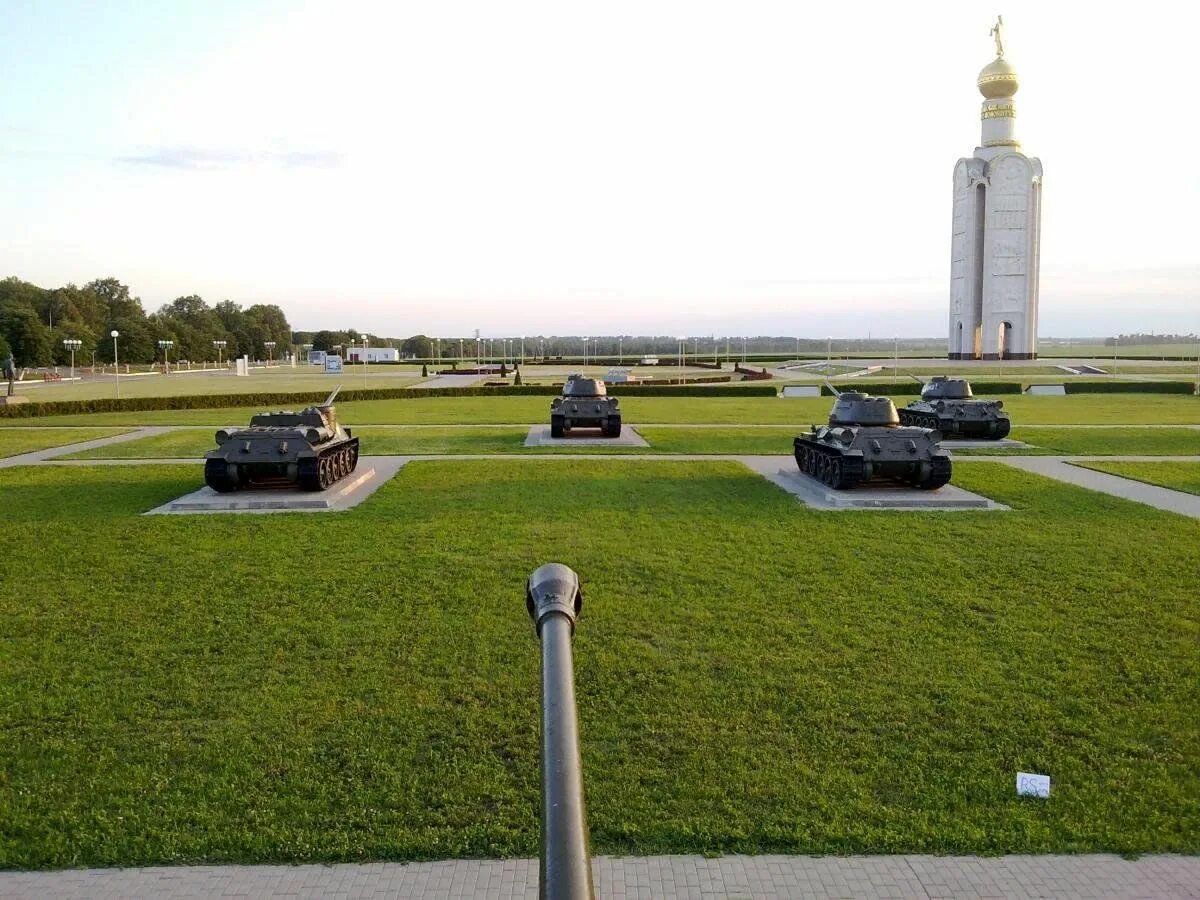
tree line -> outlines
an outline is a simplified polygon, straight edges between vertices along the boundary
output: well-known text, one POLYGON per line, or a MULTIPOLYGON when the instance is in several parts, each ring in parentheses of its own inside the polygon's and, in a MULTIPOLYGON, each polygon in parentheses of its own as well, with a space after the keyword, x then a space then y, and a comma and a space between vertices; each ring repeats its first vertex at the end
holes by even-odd
POLYGON ((245 307, 226 299, 211 306, 197 295, 181 296, 147 316, 140 298, 131 295, 129 287, 115 278, 96 279, 84 285, 45 289, 15 277, 0 280, 0 358, 12 353, 17 365, 24 367, 66 365, 71 353, 62 343, 64 339, 77 339, 82 343, 76 354, 76 365, 113 361, 114 348, 110 333, 118 330, 117 353, 121 362, 148 363, 163 358, 157 342, 171 339, 171 360, 209 361, 219 358, 213 341, 225 341, 219 355, 226 360, 245 354, 257 359, 268 358, 266 342, 276 341, 277 356, 288 351, 292 341, 292 329, 279 305, 258 304, 245 307))

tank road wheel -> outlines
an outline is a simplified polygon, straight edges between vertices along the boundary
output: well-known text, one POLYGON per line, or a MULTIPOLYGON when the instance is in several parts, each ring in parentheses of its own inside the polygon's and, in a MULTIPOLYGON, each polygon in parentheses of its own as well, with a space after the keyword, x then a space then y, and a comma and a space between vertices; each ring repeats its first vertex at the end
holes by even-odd
POLYGON ((838 489, 842 489, 842 460, 835 458, 830 461, 827 483, 831 488, 838 489))
POLYGON ((907 426, 912 424, 912 414, 906 409, 897 409, 900 423, 903 426, 907 426))
POLYGON ((551 416, 551 438, 562 438, 564 435, 563 418, 559 416, 551 416))
POLYGON ((357 439, 353 439, 350 449, 351 461, 351 473, 356 469, 359 456, 359 444, 357 439))
POLYGON ((326 489, 332 482, 331 461, 329 457, 321 457, 318 462, 318 482, 320 491, 326 489))
POLYGON ((1009 419, 1001 419, 996 421, 996 430, 993 436, 994 439, 999 440, 1006 438, 1010 432, 1011 428, 1011 423, 1009 419))

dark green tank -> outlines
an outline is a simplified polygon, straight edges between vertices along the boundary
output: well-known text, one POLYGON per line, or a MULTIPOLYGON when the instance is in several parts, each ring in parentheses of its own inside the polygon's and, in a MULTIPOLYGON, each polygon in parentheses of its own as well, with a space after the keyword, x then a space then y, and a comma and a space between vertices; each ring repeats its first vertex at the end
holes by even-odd
POLYGON ((935 430, 901 425, 895 404, 888 397, 874 397, 858 392, 842 392, 836 399, 827 426, 815 426, 811 432, 794 439, 794 454, 800 470, 835 489, 847 489, 868 481, 893 480, 924 489, 936 489, 950 481, 951 463, 949 454, 939 446, 941 435, 935 430))
POLYGON ((578 375, 570 375, 564 385, 562 396, 553 400, 551 407, 551 436, 561 438, 576 428, 599 428, 604 437, 620 437, 622 422, 618 398, 607 396, 605 381, 578 375))
POLYGON ((1008 415, 1002 412, 1003 401, 975 399, 969 382, 965 379, 936 376, 923 386, 920 399, 899 410, 900 424, 939 429, 945 436, 997 440, 1005 438, 1010 432, 1011 425, 1008 415))
POLYGON ((207 452, 205 460, 205 482, 217 492, 229 492, 244 488, 298 485, 301 489, 313 491, 323 490, 355 471, 359 454, 359 440, 338 424, 333 402, 340 386, 321 405, 306 408, 297 413, 284 411, 254 415, 247 428, 223 428, 216 432, 217 449, 207 452))

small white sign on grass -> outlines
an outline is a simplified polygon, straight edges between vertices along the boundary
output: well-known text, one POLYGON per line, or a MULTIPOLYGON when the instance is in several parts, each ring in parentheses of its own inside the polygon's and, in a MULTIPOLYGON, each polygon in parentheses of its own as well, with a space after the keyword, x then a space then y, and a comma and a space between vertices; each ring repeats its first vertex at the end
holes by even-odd
POLYGON ((1029 796, 1048 799, 1050 794, 1050 778, 1046 775, 1018 772, 1016 778, 1016 787, 1018 796, 1029 796))

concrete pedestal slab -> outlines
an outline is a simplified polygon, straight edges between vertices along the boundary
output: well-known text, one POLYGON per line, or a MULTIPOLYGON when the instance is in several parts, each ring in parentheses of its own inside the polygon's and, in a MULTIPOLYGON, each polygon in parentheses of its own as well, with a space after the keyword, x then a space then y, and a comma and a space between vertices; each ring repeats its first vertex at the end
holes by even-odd
POLYGON ((310 512, 341 511, 358 505, 386 482, 407 462, 407 458, 398 457, 385 460, 374 460, 325 491, 308 492, 293 488, 248 489, 229 493, 219 493, 207 486, 147 512, 146 515, 169 514, 310 512))
POLYGON ((550 425, 535 425, 531 427, 524 443, 524 447, 560 447, 567 448, 579 446, 614 447, 649 447, 648 442, 629 425, 623 425, 621 435, 615 438, 601 436, 598 429, 584 429, 577 432, 573 432, 562 438, 551 437, 550 425))
POLYGON ((897 484, 880 483, 867 485, 847 490, 835 490, 796 470, 777 468, 773 473, 753 467, 764 477, 800 499, 813 508, 827 510, 940 510, 944 511, 965 510, 1001 510, 1009 508, 987 498, 948 484, 936 490, 921 490, 897 484))

